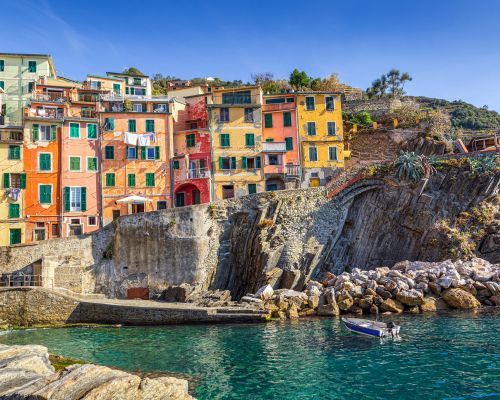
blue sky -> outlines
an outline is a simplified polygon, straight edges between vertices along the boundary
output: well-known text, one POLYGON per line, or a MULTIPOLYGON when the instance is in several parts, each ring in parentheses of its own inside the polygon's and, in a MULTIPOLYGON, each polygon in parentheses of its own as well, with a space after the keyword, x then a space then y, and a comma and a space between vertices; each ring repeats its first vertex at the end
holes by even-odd
POLYGON ((266 0, 154 1, 35 1, 2 1, 2 21, 0 25, 0 52, 31 52, 52 54, 58 74, 75 79, 83 79, 87 73, 100 74, 133 66, 151 75, 157 72, 187 78, 198 76, 215 76, 229 80, 237 79, 250 80, 250 74, 257 72, 273 72, 276 77, 287 78, 293 68, 304 69, 310 76, 325 76, 336 71, 344 82, 365 89, 375 79, 392 68, 408 71, 414 79, 407 86, 408 93, 452 100, 459 99, 500 111, 500 0, 414 0, 294 1, 266 0))

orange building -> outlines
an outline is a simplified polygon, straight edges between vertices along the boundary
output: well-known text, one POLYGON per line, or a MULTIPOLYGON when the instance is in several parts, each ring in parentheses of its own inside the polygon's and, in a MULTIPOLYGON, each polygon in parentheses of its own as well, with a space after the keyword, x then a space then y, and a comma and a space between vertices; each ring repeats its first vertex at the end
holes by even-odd
POLYGON ((100 114, 100 123, 103 128, 101 148, 102 158, 102 172, 103 224, 108 224, 120 215, 171 208, 171 197, 169 160, 173 154, 172 137, 169 133, 173 131, 173 117, 183 105, 177 102, 172 103, 166 98, 154 98, 142 96, 119 96, 112 94, 102 97, 104 109, 100 114), (168 110, 173 107, 172 113, 168 110))
POLYGON ((297 125, 296 110, 296 98, 294 94, 288 93, 289 94, 269 95, 264 95, 262 109, 263 115, 262 140, 262 147, 265 181, 266 191, 279 190, 284 189, 288 186, 294 187, 298 187, 300 180, 300 160, 297 125))

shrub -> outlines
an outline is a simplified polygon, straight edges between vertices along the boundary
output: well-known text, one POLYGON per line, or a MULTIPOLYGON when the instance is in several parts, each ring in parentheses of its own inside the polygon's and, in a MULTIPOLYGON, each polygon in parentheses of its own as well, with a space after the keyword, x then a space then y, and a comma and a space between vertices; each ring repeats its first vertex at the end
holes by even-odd
POLYGON ((482 173, 487 173, 497 171, 500 169, 500 166, 498 162, 497 156, 493 155, 477 158, 469 158, 468 161, 472 172, 477 174, 482 173))
POLYGON ((425 173, 422 157, 414 152, 401 152, 399 156, 394 163, 394 165, 396 172, 395 174, 398 179, 404 179, 416 182, 424 177, 425 173))

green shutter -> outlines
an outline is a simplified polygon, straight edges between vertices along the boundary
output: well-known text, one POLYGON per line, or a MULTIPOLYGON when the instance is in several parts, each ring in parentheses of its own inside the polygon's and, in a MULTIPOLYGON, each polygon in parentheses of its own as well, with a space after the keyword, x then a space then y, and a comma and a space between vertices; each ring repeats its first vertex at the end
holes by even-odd
POLYGON ((8 173, 4 173, 3 176, 3 187, 5 188, 9 188, 10 186, 10 174, 8 173))
POLYGON ((108 159, 114 159, 114 146, 106 146, 105 149, 105 158, 108 159))
POLYGON ((14 145, 9 145, 8 158, 8 159, 13 160, 20 160, 20 146, 14 145))
POLYGON ((265 128, 272 128, 273 126, 272 114, 270 113, 264 115, 265 121, 265 128))
POLYGON ((81 160, 80 157, 74 156, 72 157, 70 157, 70 171, 79 171, 81 166, 80 163, 81 160))
POLYGON ((51 125, 50 134, 51 135, 50 137, 51 141, 55 141, 56 140, 57 130, 57 126, 55 125, 51 125))
POLYGON ((146 120, 146 132, 154 132, 155 130, 154 123, 156 122, 153 120, 146 120))
POLYGON ((179 169, 180 167, 179 162, 178 160, 174 160, 173 163, 173 169, 179 169))
POLYGON ((246 169, 247 167, 247 157, 242 157, 242 169, 246 169))
POLYGON ((136 121, 134 119, 130 119, 129 121, 128 119, 128 131, 132 133, 136 132, 136 121))
POLYGON ((221 157, 219 157, 219 170, 222 170, 223 164, 223 158, 221 157))
POLYGON ((220 146, 223 147, 230 147, 230 135, 228 134, 221 134, 220 137, 220 146))
POLYGON ((251 194, 255 194, 256 192, 256 184, 248 184, 248 193, 251 194))
POLYGON ((160 157, 160 146, 155 146, 155 158, 157 161, 160 157))
POLYGON ((108 131, 114 130, 115 125, 114 122, 114 118, 112 117, 110 117, 105 119, 105 125, 104 129, 108 131))
POLYGON ((291 113, 289 112, 284 112, 283 115, 283 123, 284 127, 290 127, 292 125, 291 122, 291 113))
POLYGON ((40 171, 50 171, 51 169, 51 155, 49 154, 39 154, 39 167, 40 171))
POLYGON ((236 169, 236 157, 231 157, 231 169, 234 169, 232 170, 236 169))
POLYGON ((293 150, 293 138, 291 137, 286 137, 285 139, 286 149, 287 151, 292 150, 293 150))
POLYGON ((128 174, 128 186, 131 187, 135 187, 136 183, 135 174, 128 174))
POLYGON ((86 187, 81 187, 81 211, 86 211, 87 205, 86 187))
POLYGON ((66 211, 70 211, 70 188, 68 187, 64 187, 63 194, 64 210, 66 211))
POLYGON ((261 157, 259 156, 257 157, 256 158, 256 168, 261 168, 261 157))
POLYGON ((153 173, 146 173, 146 186, 149 187, 154 187, 155 185, 155 174, 153 173))
POLYGON ((39 200, 40 204, 51 204, 51 186, 49 185, 40 185, 39 188, 39 200))
POLYGON ((253 133, 246 133, 245 136, 245 145, 251 147, 255 145, 255 138, 253 133))
POLYGON ((146 159, 146 149, 145 147, 141 147, 141 159, 146 159))
POLYGON ((39 124, 33 124, 32 129, 32 138, 34 142, 38 141, 39 137, 39 124))
POLYGON ((21 173, 20 176, 20 187, 21 189, 25 189, 26 187, 26 175, 25 173, 21 173))
POLYGON ((96 139, 97 137, 97 132, 96 125, 94 124, 87 124, 87 138, 90 139, 96 139))
POLYGON ((109 187, 114 187, 115 185, 115 174, 113 173, 107 173, 106 176, 106 186, 109 187))
POLYGON ((21 230, 20 228, 16 228, 14 229, 10 229, 10 245, 18 244, 21 243, 21 230))
POLYGON ((19 218, 20 216, 20 209, 19 204, 13 203, 11 203, 10 205, 9 203, 8 218, 19 218))

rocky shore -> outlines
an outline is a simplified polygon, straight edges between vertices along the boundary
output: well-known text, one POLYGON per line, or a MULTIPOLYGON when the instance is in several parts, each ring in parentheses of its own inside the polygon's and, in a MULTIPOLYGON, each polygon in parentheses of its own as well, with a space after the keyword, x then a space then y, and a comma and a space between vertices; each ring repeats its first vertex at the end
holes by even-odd
POLYGON ((50 363, 48 351, 46 347, 36 345, 20 346, 14 346, 0 345, 0 399, 19 400, 111 400, 184 400, 193 399, 188 393, 188 381, 172 377, 144 378, 112 368, 90 364, 76 364, 68 366, 56 372, 54 366, 50 363))
POLYGON ((337 276, 329 272, 322 273, 318 279, 307 282, 303 291, 284 289, 275 290, 269 285, 263 286, 254 294, 248 294, 241 299, 241 303, 268 311, 273 318, 290 319, 313 315, 328 316, 336 316, 344 313, 357 315, 370 314, 385 314, 406 312, 415 313, 430 312, 451 309, 475 309, 483 306, 500 306, 500 266, 478 258, 468 261, 421 262, 417 261, 400 261, 391 268, 382 267, 367 271, 354 268, 351 273, 345 272, 337 276))

